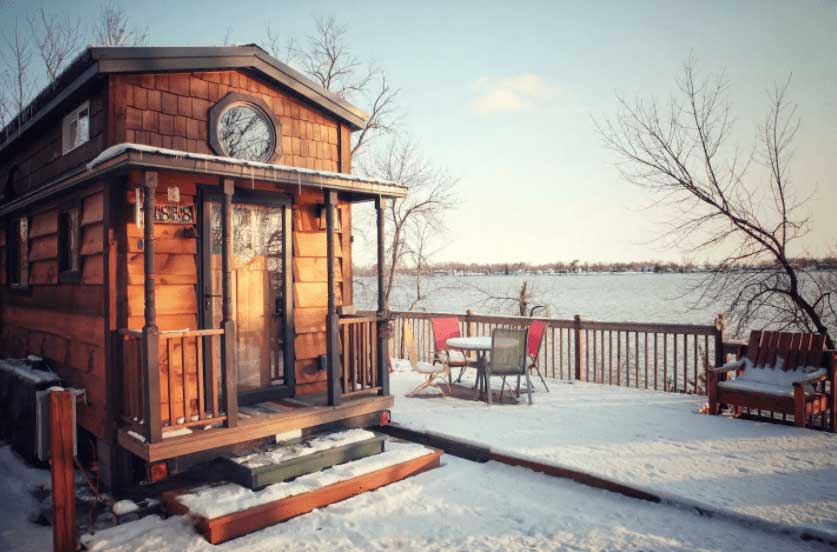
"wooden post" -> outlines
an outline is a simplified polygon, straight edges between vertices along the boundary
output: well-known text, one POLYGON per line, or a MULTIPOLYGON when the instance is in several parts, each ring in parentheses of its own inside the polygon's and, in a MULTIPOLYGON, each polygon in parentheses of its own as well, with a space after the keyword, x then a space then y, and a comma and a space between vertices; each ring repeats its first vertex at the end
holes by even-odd
POLYGON ((222 343, 222 366, 221 375, 224 398, 224 407, 226 414, 226 427, 236 427, 238 419, 236 332, 232 309, 232 255, 233 251, 232 238, 232 198, 235 188, 233 179, 223 179, 222 230, 222 317, 221 327, 224 331, 222 343))
POLYGON ((144 314, 145 322, 142 333, 143 345, 142 357, 144 381, 144 417, 147 441, 151 443, 162 441, 159 358, 159 332, 156 322, 156 290, 154 218, 156 200, 157 172, 149 171, 144 174, 144 195, 143 210, 144 240, 143 244, 144 258, 144 314))
POLYGON ((581 324, 581 317, 577 313, 574 317, 574 362, 575 380, 582 381, 582 347, 581 324))
POLYGON ((387 204, 385 198, 378 197, 375 202, 377 225, 377 262, 378 296, 377 314, 378 324, 378 343, 377 373, 380 390, 380 395, 390 395, 390 387, 388 363, 388 356, 385 346, 387 342, 389 310, 387 306, 384 290, 385 238, 385 211, 387 204))
POLYGON ((327 350, 327 387, 328 405, 334 406, 340 404, 342 395, 341 388, 340 352, 338 338, 338 321, 336 305, 335 244, 335 227, 337 192, 327 190, 323 193, 326 212, 327 251, 327 324, 326 328, 327 350))
POLYGON ((472 323, 473 311, 470 309, 466 309, 466 336, 470 338, 473 334, 472 323))
POLYGON ((726 328, 727 322, 723 314, 719 314, 716 318, 714 324, 716 330, 715 335, 715 367, 721 367, 726 361, 726 356, 724 352, 723 337, 724 339, 724 332, 726 328))
POLYGON ((50 449, 53 513, 53 551, 58 552, 76 552, 75 498, 74 489, 74 458, 73 435, 74 431, 73 402, 76 398, 71 390, 49 392, 50 449))

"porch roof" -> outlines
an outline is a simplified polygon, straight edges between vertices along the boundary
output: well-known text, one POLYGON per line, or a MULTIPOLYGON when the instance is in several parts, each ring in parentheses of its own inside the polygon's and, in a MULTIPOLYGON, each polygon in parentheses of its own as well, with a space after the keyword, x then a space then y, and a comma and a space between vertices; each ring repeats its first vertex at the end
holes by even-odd
POLYGON ((402 198, 407 195, 407 187, 391 181, 364 178, 350 174, 322 171, 284 165, 264 163, 155 147, 140 144, 124 143, 109 147, 86 165, 36 190, 0 207, 1 216, 48 196, 99 176, 123 171, 129 168, 138 168, 173 171, 293 185, 302 188, 329 189, 344 193, 349 201, 368 201, 379 197, 402 198))

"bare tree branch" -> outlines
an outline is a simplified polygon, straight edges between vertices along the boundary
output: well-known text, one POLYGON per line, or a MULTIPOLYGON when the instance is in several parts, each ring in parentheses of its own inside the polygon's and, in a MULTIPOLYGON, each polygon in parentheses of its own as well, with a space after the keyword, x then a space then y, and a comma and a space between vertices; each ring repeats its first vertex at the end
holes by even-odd
POLYGON ((71 19, 64 15, 49 14, 43 7, 39 12, 29 15, 28 20, 38 51, 50 82, 54 81, 64 66, 81 44, 81 18, 71 19))
POLYGON ((149 36, 148 28, 140 28, 132 25, 126 13, 117 0, 109 0, 105 3, 100 5, 98 14, 92 32, 96 46, 143 46, 147 44, 149 36))
POLYGON ((795 107, 786 100, 790 79, 770 92, 768 114, 758 130, 759 141, 746 156, 729 145, 734 124, 726 98, 727 84, 722 74, 699 78, 694 59, 688 59, 678 83, 678 93, 665 106, 657 99, 618 100, 622 109, 614 119, 596 125, 607 147, 617 154, 619 172, 627 181, 652 192, 657 199, 656 206, 672 210, 662 239, 694 253, 706 250, 727 252, 717 268, 697 287, 698 301, 720 299, 727 302, 738 328, 758 323, 772 326, 818 332, 826 336, 829 348, 835 345, 829 331, 837 322, 830 301, 829 281, 816 278, 790 256, 788 248, 808 231, 809 220, 802 210, 811 198, 798 198, 790 176, 792 145, 800 126, 795 107), (751 169, 756 163, 762 167, 766 176, 751 174, 751 169))

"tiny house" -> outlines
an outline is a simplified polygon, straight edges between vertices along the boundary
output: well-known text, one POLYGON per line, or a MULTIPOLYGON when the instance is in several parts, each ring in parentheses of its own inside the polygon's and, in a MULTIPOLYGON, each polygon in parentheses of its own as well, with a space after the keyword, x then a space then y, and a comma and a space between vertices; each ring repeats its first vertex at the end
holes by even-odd
POLYGON ((385 203, 404 196, 407 190, 396 183, 362 178, 351 174, 351 135, 365 126, 366 114, 254 46, 163 48, 89 48, 0 133, 0 282, 0 357, 45 357, 68 385, 86 390, 77 408, 78 425, 93 438, 101 476, 109 485, 165 477, 193 460, 289 432, 308 432, 337 425, 368 426, 386 421, 390 405, 387 362, 387 313, 381 293, 375 314, 357 314, 352 303, 352 204, 372 201, 377 211, 378 267, 382 266, 385 203))

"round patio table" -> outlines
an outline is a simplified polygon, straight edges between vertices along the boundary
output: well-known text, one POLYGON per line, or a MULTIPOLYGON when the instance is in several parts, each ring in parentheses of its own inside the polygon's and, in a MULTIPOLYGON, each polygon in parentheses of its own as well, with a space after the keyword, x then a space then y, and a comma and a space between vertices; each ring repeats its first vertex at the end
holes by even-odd
POLYGON ((481 399, 484 392, 484 385, 485 375, 484 371, 486 359, 486 353, 492 349, 492 336, 474 336, 472 337, 454 337, 446 340, 446 345, 450 348, 464 352, 473 351, 477 354, 477 361, 475 365, 477 369, 477 377, 475 387, 479 387, 481 399))

